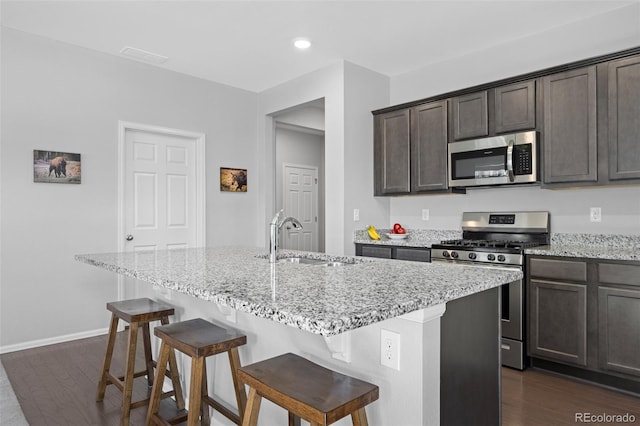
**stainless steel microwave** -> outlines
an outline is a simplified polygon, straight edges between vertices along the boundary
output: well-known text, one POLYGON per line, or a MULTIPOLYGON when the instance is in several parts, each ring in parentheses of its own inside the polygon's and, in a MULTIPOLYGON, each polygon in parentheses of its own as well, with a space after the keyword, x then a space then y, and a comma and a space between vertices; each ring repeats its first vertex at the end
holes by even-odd
POLYGON ((534 183, 538 182, 537 139, 536 131, 530 131, 492 137, 449 143, 448 152, 449 187, 464 187, 534 183))

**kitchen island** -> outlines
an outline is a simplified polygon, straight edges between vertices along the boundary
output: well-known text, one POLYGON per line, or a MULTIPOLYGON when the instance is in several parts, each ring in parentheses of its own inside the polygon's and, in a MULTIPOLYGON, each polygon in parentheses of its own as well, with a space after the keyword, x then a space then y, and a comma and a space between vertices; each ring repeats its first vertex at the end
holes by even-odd
MULTIPOLYGON (((288 352, 293 352, 333 369, 377 384, 380 388, 380 400, 366 408, 372 425, 428 425, 440 423, 440 318, 449 302, 489 290, 523 277, 520 271, 476 268, 444 264, 429 264, 350 257, 339 257, 307 252, 282 252, 279 257, 317 259, 325 263, 307 264, 283 261, 271 265, 262 249, 241 247, 225 247, 147 252, 77 255, 76 260, 136 279, 127 284, 136 289, 127 293, 136 297, 163 298, 177 308, 173 322, 199 317, 242 331, 247 335, 248 344, 239 349, 243 365, 288 352), (398 369, 381 365, 381 330, 391 331, 399 336, 398 369)), ((210 389, 228 402, 234 401, 227 365, 222 358, 210 366, 210 389)), ((277 407, 265 403, 260 414, 260 424, 279 424, 286 422, 286 414, 277 407)), ((181 375, 188 378, 188 366, 182 364, 181 375)), ((350 424, 347 418, 337 424, 350 424)), ((224 425, 225 419, 215 417, 224 425)))

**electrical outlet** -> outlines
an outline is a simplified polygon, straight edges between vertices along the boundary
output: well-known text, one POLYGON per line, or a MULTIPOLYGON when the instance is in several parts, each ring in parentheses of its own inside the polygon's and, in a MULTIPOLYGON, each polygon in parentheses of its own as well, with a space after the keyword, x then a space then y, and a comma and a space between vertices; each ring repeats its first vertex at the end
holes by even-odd
POLYGON ((381 365, 400 371, 400 334, 389 330, 381 329, 380 351, 381 365))
POLYGON ((601 209, 600 207, 591 207, 590 210, 590 221, 593 222, 601 222, 602 218, 601 209))
POLYGON ((354 209, 353 212, 353 220, 355 221, 359 221, 360 219, 359 209, 354 209))
POLYGON ((430 213, 429 209, 422 209, 422 220, 424 221, 428 221, 430 217, 430 213))

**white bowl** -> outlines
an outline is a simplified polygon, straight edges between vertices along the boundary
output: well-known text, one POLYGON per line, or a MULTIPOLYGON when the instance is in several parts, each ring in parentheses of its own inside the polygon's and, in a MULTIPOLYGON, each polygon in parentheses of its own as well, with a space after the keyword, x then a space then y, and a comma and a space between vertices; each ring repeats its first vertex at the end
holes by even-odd
POLYGON ((391 239, 396 240, 401 240, 407 238, 408 234, 397 234, 387 233, 386 236, 391 239))

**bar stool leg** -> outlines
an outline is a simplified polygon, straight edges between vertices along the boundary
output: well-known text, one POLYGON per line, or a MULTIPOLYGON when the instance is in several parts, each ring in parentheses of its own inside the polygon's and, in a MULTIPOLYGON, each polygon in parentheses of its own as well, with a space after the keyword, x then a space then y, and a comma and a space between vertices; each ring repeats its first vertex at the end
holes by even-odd
POLYGON ((256 426, 262 398, 252 386, 249 392, 244 418, 243 416, 242 426, 256 426))
POLYGON ((241 366, 240 362, 238 348, 233 346, 228 352, 230 366, 236 398, 237 405, 239 413, 239 418, 243 420, 247 402, 247 397, 244 385, 239 382, 237 375, 237 371, 241 366))
MULTIPOLYGON (((202 374, 201 399, 204 399, 208 394, 207 371, 206 362, 206 358, 203 358, 202 374)), ((209 425, 210 423, 209 405, 205 403, 201 403, 201 414, 202 418, 201 425, 209 425)))
POLYGON ((129 333, 128 352, 127 354, 125 374, 123 382, 124 386, 123 391, 123 399, 120 424, 123 426, 128 426, 129 422, 133 386, 133 382, 135 366, 135 359, 137 344, 137 339, 139 324, 135 321, 130 324, 129 333))
POLYGON ((300 417, 296 416, 296 415, 289 411, 288 414, 288 425, 291 426, 301 426, 301 421, 300 417))
MULTIPOLYGON (((175 393, 175 397, 178 410, 181 410, 185 408, 185 403, 179 376, 177 366, 175 351, 171 350, 169 354, 168 363, 169 361, 169 370, 173 388, 175 393)), ((161 324, 165 325, 169 324, 168 316, 161 319, 161 324)))
POLYGON ((368 426, 368 423, 365 409, 364 408, 360 408, 351 414, 353 426, 368 426))
POLYGON ((105 392, 107 384, 107 373, 110 369, 111 362, 115 343, 118 321, 119 321, 118 317, 114 314, 112 314, 109 331, 107 346, 100 379, 97 390, 96 401, 99 402, 104 399, 105 392))
POLYGON ((143 343, 145 358, 145 363, 147 374, 147 382, 149 387, 151 387, 153 383, 154 367, 152 357, 151 345, 150 340, 150 336, 149 323, 147 322, 143 324, 143 343))
POLYGON ((152 389, 146 420, 146 426, 150 426, 156 423, 153 418, 159 409, 160 397, 162 392, 162 388, 166 371, 167 362, 169 358, 169 355, 172 351, 170 347, 163 341, 162 341, 156 369, 156 373, 152 389))
POLYGON ((201 412, 202 398, 201 392, 202 388, 203 365, 205 358, 196 356, 192 360, 190 381, 189 404, 188 413, 189 411, 188 422, 188 426, 197 426, 199 422, 199 416, 201 412))

